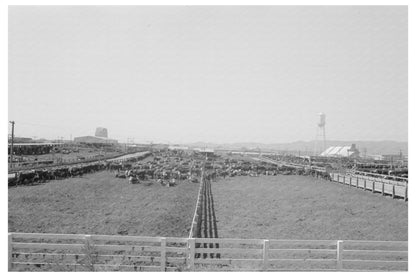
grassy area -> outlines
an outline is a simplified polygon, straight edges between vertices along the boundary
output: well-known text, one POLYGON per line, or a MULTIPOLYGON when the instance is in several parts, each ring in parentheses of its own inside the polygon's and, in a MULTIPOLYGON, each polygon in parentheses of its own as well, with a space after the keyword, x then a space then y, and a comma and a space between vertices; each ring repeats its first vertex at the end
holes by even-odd
POLYGON ((198 191, 198 184, 186 182, 182 182, 175 187, 163 187, 155 182, 150 185, 140 184, 128 184, 128 180, 115 178, 111 172, 99 172, 82 177, 55 181, 36 186, 17 187, 9 188, 9 232, 71 233, 94 234, 156 236, 164 236, 187 237, 190 228, 198 191))
POLYGON ((280 176, 240 177, 230 178, 212 183, 212 188, 216 211, 219 236, 225 238, 303 239, 324 240, 408 240, 408 207, 407 203, 360 190, 350 188, 331 182, 304 176, 280 176))

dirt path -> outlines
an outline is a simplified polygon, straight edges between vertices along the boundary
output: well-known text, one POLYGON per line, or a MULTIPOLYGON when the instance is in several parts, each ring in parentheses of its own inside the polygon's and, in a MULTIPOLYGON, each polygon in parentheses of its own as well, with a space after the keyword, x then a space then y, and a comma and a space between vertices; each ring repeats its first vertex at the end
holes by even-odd
MULTIPOLYGON (((214 199, 212 193, 211 185, 211 181, 207 179, 203 179, 203 185, 201 193, 202 193, 202 212, 201 227, 200 231, 197 235, 197 237, 204 238, 218 238, 218 232, 216 216, 214 206, 214 199)), ((205 248, 219 248, 219 244, 215 244, 209 243, 211 244, 204 243, 202 247, 205 248)), ((210 257, 212 258, 216 257, 219 258, 221 254, 215 253, 210 253, 210 257)), ((206 258, 208 254, 205 253, 203 257, 206 258)), ((197 254, 197 259, 199 256, 197 254)))

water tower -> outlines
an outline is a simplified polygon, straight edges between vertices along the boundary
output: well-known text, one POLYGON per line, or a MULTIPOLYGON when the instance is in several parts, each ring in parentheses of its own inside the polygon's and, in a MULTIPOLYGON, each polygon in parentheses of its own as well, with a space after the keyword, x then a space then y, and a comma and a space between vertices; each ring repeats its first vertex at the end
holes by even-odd
POLYGON ((317 155, 326 150, 326 138, 325 131, 326 117, 324 113, 320 113, 318 114, 319 118, 317 126, 317 130, 316 134, 315 145, 314 154, 317 155))

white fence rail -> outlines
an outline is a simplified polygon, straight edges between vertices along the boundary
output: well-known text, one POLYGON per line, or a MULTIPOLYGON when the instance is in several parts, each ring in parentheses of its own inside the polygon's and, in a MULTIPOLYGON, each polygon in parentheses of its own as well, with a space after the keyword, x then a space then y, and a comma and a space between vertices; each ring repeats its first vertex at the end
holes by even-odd
POLYGON ((331 178, 333 181, 341 183, 358 189, 362 189, 366 191, 370 191, 374 193, 380 193, 383 195, 389 195, 393 198, 403 198, 406 202, 408 199, 408 184, 403 182, 401 183, 396 183, 386 182, 382 179, 376 178, 370 178, 365 176, 361 176, 347 175, 336 173, 331 173, 331 178))
POLYGON ((188 238, 176 238, 121 236, 64 234, 9 233, 9 271, 22 271, 26 270, 55 271, 59 270, 72 271, 254 271, 277 271, 281 270, 300 271, 352 271, 356 270, 365 271, 407 271, 408 265, 408 241, 347 241, 325 240, 274 240, 252 239, 188 238), (220 248, 209 248, 215 243, 220 248))

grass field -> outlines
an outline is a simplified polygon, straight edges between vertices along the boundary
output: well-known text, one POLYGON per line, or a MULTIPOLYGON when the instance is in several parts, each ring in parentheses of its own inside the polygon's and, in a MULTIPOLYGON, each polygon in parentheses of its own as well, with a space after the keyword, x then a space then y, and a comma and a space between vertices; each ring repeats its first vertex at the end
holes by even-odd
POLYGON ((88 234, 159 236, 187 237, 191 224, 198 192, 199 184, 183 182, 174 187, 163 187, 157 182, 147 186, 143 184, 128 184, 128 180, 115 178, 113 174, 108 172, 91 173, 81 178, 74 178, 49 182, 41 185, 14 187, 8 189, 9 209, 9 232, 73 233, 88 234))
POLYGON ((290 176, 280 175, 278 176, 243 177, 229 178, 212 183, 212 188, 216 211, 219 237, 228 238, 296 239, 334 240, 408 240, 408 204, 401 200, 396 200, 338 184, 331 182, 304 176, 290 176))

